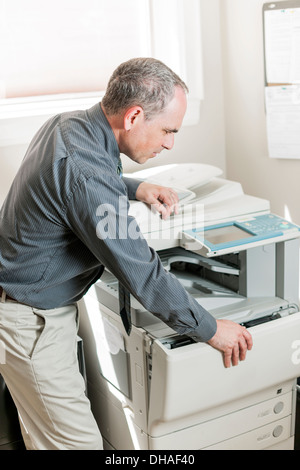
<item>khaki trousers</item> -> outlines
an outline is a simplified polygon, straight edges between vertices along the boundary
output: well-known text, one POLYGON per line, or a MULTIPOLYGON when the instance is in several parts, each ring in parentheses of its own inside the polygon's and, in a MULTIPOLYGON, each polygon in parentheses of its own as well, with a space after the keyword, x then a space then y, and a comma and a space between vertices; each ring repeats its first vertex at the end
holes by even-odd
POLYGON ((77 352, 77 309, 76 305, 50 310, 42 310, 26 306, 6 299, 4 294, 0 302, 0 371, 12 396, 18 410, 20 425, 26 449, 31 450, 95 450, 102 449, 102 439, 98 428, 90 409, 90 404, 85 392, 85 384, 78 367, 77 352))

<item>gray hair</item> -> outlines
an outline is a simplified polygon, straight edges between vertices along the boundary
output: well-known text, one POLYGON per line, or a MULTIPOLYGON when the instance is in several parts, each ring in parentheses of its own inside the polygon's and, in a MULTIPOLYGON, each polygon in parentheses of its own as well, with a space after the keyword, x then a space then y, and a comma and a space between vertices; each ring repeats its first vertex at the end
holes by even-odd
POLYGON ((188 94, 188 89, 185 83, 168 67, 160 61, 153 58, 135 58, 121 64, 113 73, 108 84, 105 95, 102 100, 103 107, 108 115, 114 115, 132 106, 138 105, 143 108, 145 119, 149 120, 164 110, 173 97, 175 92, 175 87, 180 87, 188 94))

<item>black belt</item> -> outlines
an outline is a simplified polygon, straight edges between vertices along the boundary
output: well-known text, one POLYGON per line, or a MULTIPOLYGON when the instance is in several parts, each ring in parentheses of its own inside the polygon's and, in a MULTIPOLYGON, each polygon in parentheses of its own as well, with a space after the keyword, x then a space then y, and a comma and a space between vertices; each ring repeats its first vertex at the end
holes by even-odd
MULTIPOLYGON (((8 300, 15 301, 15 299, 14 299, 8 295, 6 293, 6 299, 8 300)), ((1 298, 3 291, 3 289, 0 285, 0 296, 1 298)))

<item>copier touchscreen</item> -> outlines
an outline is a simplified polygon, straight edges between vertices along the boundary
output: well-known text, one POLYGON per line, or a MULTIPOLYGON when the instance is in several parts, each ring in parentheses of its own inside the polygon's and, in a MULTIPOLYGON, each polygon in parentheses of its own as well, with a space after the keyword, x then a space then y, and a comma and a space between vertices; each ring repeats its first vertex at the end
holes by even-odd
POLYGON ((246 232, 246 231, 240 228, 235 225, 231 225, 227 226, 222 227, 204 231, 204 238, 214 245, 218 245, 219 244, 246 238, 253 236, 250 232, 246 232))

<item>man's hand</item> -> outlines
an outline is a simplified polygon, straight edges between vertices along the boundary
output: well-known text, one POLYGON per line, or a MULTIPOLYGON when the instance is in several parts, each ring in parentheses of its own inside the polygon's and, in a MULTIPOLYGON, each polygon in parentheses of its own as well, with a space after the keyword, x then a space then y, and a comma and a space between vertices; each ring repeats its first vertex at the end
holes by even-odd
POLYGON ((253 345, 252 336, 246 328, 236 323, 226 320, 217 320, 217 330, 215 335, 208 342, 209 345, 223 353, 224 359, 224 364, 226 368, 230 367, 232 361, 232 366, 238 365, 239 360, 244 360, 246 356, 247 350, 251 350, 253 345))
POLYGON ((166 187, 153 184, 146 182, 142 182, 138 187, 136 193, 136 199, 146 203, 154 207, 161 215, 163 219, 167 219, 172 213, 178 214, 178 204, 179 200, 176 192, 171 188, 166 187))

